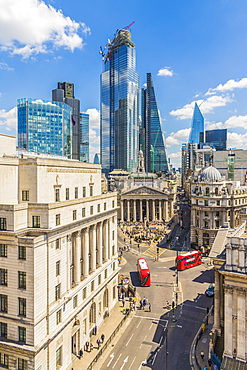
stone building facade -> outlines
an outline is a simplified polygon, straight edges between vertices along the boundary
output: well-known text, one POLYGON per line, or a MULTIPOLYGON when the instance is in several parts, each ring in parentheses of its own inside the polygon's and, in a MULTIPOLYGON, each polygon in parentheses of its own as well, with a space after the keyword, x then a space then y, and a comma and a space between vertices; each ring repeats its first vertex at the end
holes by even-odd
POLYGON ((4 366, 10 369, 37 369, 41 370, 66 369, 72 366, 78 352, 90 338, 94 325, 100 326, 117 301, 118 268, 117 251, 117 196, 114 192, 101 194, 101 166, 64 159, 23 156, 20 158, 6 154, 0 158, 0 174, 2 189, 0 196, 0 282, 1 286, 0 303, 0 367, 4 366))
POLYGON ((215 167, 209 166, 200 173, 198 177, 194 177, 190 184, 191 216, 191 243, 205 251, 211 248, 217 233, 218 229, 228 223, 230 228, 234 228, 241 224, 242 218, 246 216, 247 198, 247 186, 240 186, 240 181, 226 181, 215 167))

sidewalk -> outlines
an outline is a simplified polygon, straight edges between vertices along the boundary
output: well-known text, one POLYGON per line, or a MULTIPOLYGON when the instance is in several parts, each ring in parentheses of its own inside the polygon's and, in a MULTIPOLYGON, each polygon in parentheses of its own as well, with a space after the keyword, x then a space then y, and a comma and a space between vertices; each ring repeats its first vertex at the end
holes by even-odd
MULTIPOLYGON (((73 356, 74 358, 71 365, 69 369, 72 370, 86 370, 97 355, 99 351, 97 343, 96 344, 97 339, 100 339, 103 333, 105 337, 103 345, 101 342, 100 348, 105 345, 114 332, 115 330, 122 321, 126 317, 126 319, 123 325, 113 338, 111 343, 115 342, 119 332, 121 333, 121 331, 130 321, 134 314, 133 310, 127 317, 123 313, 123 309, 129 308, 129 303, 126 298, 125 308, 122 307, 122 302, 119 301, 115 306, 110 312, 109 317, 106 318, 101 326, 98 330, 96 335, 91 335, 91 341, 93 348, 90 352, 86 352, 83 347, 83 357, 80 359, 74 355, 73 356)), ((100 369, 100 362, 102 362, 106 353, 109 348, 111 349, 111 344, 109 344, 106 349, 103 353, 99 361, 94 363, 93 369, 100 369)))
POLYGON ((192 344, 190 355, 192 369, 197 370, 203 370, 207 365, 209 370, 213 369, 213 366, 210 368, 208 364, 209 354, 210 333, 213 327, 213 317, 212 312, 208 320, 208 324, 204 332, 202 334, 201 326, 197 333, 192 344), (202 360, 201 353, 202 352, 204 353, 204 357, 202 360))

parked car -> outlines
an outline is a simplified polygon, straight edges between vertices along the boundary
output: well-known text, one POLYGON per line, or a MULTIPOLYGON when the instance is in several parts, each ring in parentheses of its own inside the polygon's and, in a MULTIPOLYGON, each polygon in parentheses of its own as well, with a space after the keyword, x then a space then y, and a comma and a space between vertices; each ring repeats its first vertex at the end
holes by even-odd
POLYGON ((215 284, 213 283, 211 284, 210 284, 205 292, 205 294, 209 297, 213 297, 214 295, 215 284))

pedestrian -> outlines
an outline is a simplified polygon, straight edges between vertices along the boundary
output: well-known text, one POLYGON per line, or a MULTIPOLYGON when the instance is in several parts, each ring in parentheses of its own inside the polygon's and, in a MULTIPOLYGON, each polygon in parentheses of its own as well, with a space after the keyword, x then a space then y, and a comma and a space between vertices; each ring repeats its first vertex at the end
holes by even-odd
POLYGON ((101 343, 100 339, 97 339, 96 344, 97 342, 98 348, 99 350, 100 347, 100 343, 101 343))
POLYGON ((125 293, 122 293, 122 301, 125 297, 125 293))
POLYGON ((88 353, 90 345, 88 341, 85 343, 86 352, 87 351, 88 353))
POLYGON ((201 354, 201 358, 203 361, 204 357, 204 351, 201 351, 200 356, 201 354))
POLYGON ((147 303, 145 296, 143 299, 143 306, 145 307, 147 303))
POLYGON ((212 361, 209 357, 208 362, 208 364, 211 369, 212 361))
POLYGON ((121 294, 119 293, 118 293, 118 298, 119 302, 121 298, 121 294))
POLYGON ((83 355, 83 350, 81 348, 79 351, 79 360, 83 355))
POLYGON ((93 349, 93 345, 94 344, 90 343, 90 353, 93 349))
POLYGON ((216 370, 218 370, 218 366, 216 365, 214 365, 213 369, 216 370))
POLYGON ((97 335, 97 326, 95 324, 94 329, 94 335, 97 335))
POLYGON ((144 308, 143 307, 143 304, 141 299, 140 301, 140 309, 144 308))
POLYGON ((169 309, 170 307, 169 301, 166 301, 166 308, 169 309))
POLYGON ((105 337, 105 336, 103 333, 101 336, 101 340, 103 344, 105 337))
POLYGON ((172 309, 174 309, 175 305, 175 301, 176 300, 172 299, 172 309))
POLYGON ((151 312, 151 303, 149 303, 149 312, 151 312))
POLYGON ((207 366, 206 367, 205 365, 204 370, 209 370, 207 366))
POLYGON ((125 305, 125 301, 126 300, 122 299, 122 307, 126 306, 125 305))

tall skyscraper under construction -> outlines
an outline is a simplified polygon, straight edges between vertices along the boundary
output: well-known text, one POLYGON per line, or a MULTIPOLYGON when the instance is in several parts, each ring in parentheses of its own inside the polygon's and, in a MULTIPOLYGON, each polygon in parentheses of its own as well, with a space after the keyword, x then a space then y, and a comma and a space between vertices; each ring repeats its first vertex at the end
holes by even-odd
POLYGON ((101 75, 101 122, 100 126, 101 146, 101 162, 103 172, 108 173, 115 168, 125 170, 129 172, 134 172, 137 168, 139 145, 139 76, 136 70, 136 52, 135 45, 131 40, 131 32, 127 29, 121 29, 117 31, 113 41, 108 42, 106 54, 102 50, 103 62, 103 71, 101 75))
POLYGON ((168 167, 167 158, 164 140, 161 127, 161 121, 158 109, 151 73, 147 73, 147 87, 144 89, 142 89, 142 103, 141 107, 142 115, 142 119, 140 133, 140 149, 143 151, 145 159, 146 169, 149 172, 168 172, 168 167))

